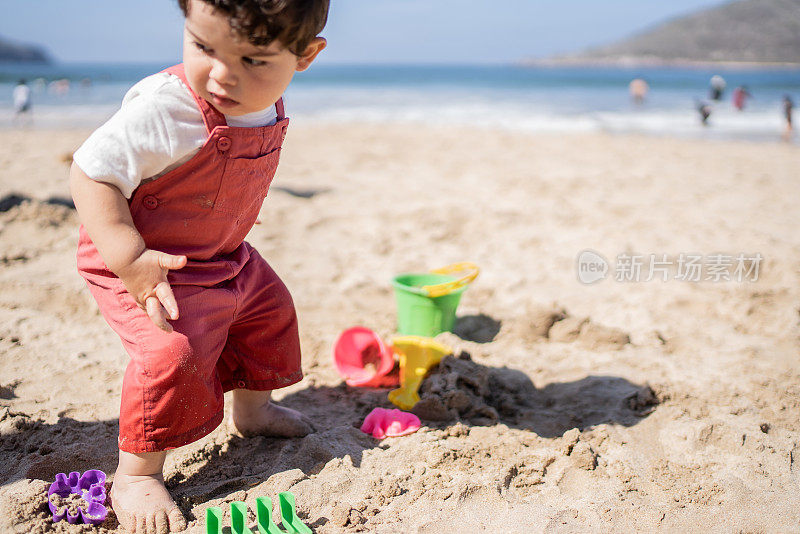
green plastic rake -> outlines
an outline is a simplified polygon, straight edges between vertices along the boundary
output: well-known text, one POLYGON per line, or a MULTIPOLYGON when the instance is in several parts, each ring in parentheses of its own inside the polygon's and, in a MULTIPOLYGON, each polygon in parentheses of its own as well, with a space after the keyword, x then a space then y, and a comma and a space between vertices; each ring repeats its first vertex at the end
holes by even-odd
MULTIPOLYGON (((281 520, 284 528, 280 528, 272 519, 272 500, 268 497, 260 497, 256 499, 257 530, 259 534, 312 534, 312 530, 300 520, 296 512, 294 495, 290 492, 282 492, 278 494, 281 520)), ((248 510, 246 504, 241 501, 233 501, 231 505, 231 534, 255 534, 247 525, 247 516, 248 510)), ((206 534, 223 534, 222 517, 222 509, 218 507, 209 507, 206 511, 206 534)))

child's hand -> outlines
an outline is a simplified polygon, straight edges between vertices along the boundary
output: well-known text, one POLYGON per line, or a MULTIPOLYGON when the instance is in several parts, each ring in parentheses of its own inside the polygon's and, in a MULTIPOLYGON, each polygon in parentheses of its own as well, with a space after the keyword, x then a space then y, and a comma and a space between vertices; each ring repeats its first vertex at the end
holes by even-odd
POLYGON ((179 269, 185 266, 187 260, 186 256, 177 256, 149 249, 145 250, 129 264, 117 270, 116 273, 139 306, 146 311, 153 323, 166 332, 172 332, 173 328, 166 319, 175 320, 180 316, 176 300, 167 279, 167 274, 169 270, 179 269))

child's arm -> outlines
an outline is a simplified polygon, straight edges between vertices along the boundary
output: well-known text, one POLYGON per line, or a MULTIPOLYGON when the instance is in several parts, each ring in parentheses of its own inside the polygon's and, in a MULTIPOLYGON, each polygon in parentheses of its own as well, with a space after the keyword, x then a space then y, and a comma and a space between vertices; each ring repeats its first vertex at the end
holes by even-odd
POLYGON ((167 319, 176 320, 179 315, 177 303, 167 279, 169 269, 181 269, 186 263, 186 256, 176 256, 146 248, 144 241, 133 222, 126 198, 115 186, 93 180, 86 175, 77 165, 73 163, 70 174, 70 188, 79 217, 86 230, 109 269, 120 278, 138 305, 147 311, 148 316, 161 329, 171 333, 172 328, 167 319))

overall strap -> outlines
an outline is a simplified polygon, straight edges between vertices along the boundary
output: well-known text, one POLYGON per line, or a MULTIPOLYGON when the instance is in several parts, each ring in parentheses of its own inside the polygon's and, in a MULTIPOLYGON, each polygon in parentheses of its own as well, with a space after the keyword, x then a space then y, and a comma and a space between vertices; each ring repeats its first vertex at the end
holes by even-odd
POLYGON ((207 101, 196 94, 191 88, 186 78, 183 64, 178 64, 161 71, 177 76, 182 81, 192 95, 202 114, 204 123, 209 134, 218 126, 227 126, 225 116, 215 108, 207 101))
POLYGON ((285 118, 285 113, 283 100, 282 96, 275 104, 277 117, 277 121, 279 121, 285 118))

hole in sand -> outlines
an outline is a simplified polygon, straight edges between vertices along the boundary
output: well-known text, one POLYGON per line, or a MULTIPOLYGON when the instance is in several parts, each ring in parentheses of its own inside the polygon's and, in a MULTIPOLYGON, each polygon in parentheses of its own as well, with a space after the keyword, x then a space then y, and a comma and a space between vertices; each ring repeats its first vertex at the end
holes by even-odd
POLYGON ((488 343, 494 340, 501 328, 502 322, 484 314, 477 315, 468 315, 457 318, 456 323, 453 329, 453 333, 464 340, 480 343, 488 343))

